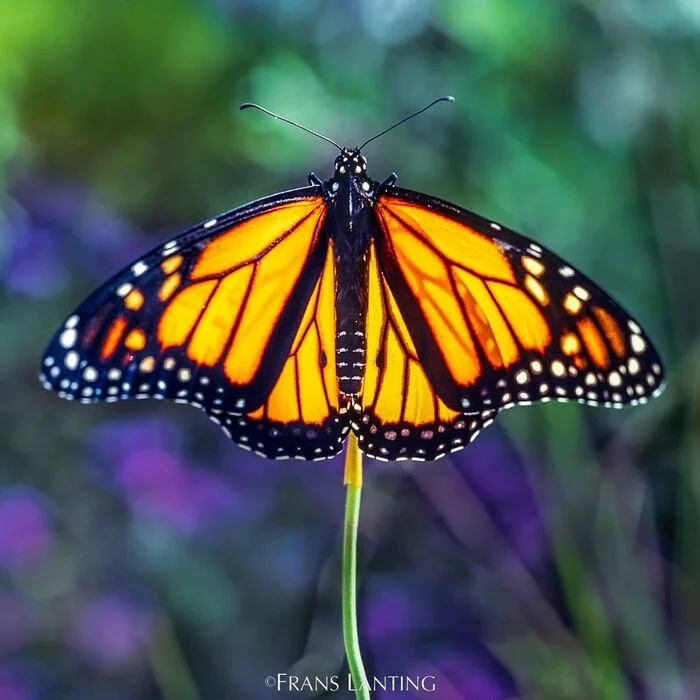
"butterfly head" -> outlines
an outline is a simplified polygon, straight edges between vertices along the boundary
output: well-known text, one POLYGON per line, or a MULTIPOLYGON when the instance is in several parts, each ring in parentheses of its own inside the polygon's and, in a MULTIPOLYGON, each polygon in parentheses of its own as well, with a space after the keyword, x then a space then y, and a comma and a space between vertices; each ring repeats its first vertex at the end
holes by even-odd
POLYGON ((336 177, 345 177, 350 175, 359 176, 366 174, 367 166, 367 160, 361 153, 359 148, 350 149, 344 148, 339 156, 335 159, 334 169, 336 177))

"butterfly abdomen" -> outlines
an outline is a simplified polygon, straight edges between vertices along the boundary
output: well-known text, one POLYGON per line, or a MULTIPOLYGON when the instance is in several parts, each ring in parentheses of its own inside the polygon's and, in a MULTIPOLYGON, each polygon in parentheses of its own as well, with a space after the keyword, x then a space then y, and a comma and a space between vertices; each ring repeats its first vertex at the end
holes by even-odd
POLYGON ((332 234, 337 273, 336 294, 336 315, 337 323, 336 356, 339 393, 346 395, 357 395, 361 392, 366 360, 366 350, 365 333, 367 310, 368 254, 371 237, 368 222, 370 213, 366 200, 352 196, 353 188, 352 183, 343 183, 335 200, 333 234, 332 234))
POLYGON ((337 326, 336 355, 338 385, 339 393, 347 395, 355 395, 360 394, 366 359, 365 338, 365 330, 367 307, 366 289, 368 268, 366 259, 361 258, 358 264, 343 265, 339 259, 337 268, 336 309, 337 326))

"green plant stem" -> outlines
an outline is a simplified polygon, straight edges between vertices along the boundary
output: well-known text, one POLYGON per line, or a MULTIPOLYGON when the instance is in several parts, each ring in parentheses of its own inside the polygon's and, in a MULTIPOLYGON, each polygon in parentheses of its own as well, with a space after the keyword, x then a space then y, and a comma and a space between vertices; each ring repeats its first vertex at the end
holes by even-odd
POLYGON ((199 700, 200 696, 174 629, 169 618, 163 616, 158 622, 152 643, 149 650, 150 660, 154 677, 164 700, 199 700))
POLYGON ((355 436, 351 434, 346 455, 344 483, 347 488, 344 523, 342 575, 342 609, 343 631, 345 650, 357 700, 370 700, 367 677, 363 665, 359 643, 357 624, 356 591, 357 585, 356 569, 357 563, 357 540, 362 482, 362 455, 357 445, 355 436))

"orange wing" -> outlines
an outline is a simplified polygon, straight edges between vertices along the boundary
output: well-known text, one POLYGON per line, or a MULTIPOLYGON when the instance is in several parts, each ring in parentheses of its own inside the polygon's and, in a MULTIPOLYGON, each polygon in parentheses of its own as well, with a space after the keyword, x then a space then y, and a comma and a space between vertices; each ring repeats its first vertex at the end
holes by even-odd
POLYGON ((72 314, 51 342, 43 360, 43 382, 66 398, 77 398, 85 402, 149 397, 167 398, 201 407, 225 427, 234 439, 271 457, 328 454, 338 452, 340 431, 327 430, 338 410, 337 396, 318 391, 334 381, 334 368, 321 358, 334 356, 334 309, 329 289, 334 285, 328 236, 324 226, 327 206, 317 188, 307 188, 260 201, 207 222, 164 244, 111 279, 72 314), (296 396, 298 411, 284 410, 290 397, 296 396), (318 431, 319 440, 309 440, 311 432, 318 431))
POLYGON ((378 262, 376 247, 372 245, 369 256, 369 282, 366 333, 366 364, 359 419, 353 426, 358 438, 360 448, 369 456, 388 460, 417 459, 430 460, 466 445, 496 412, 487 408, 479 415, 464 416, 463 412, 450 408, 437 393, 429 378, 393 291, 378 262))
POLYGON ((323 271, 310 298, 279 377, 265 402, 255 411, 242 416, 222 413, 213 417, 239 445, 263 455, 276 458, 293 457, 312 460, 327 458, 338 453, 349 430, 348 422, 340 418, 340 407, 335 363, 336 327, 335 294, 335 268, 332 249, 329 245, 323 271))
POLYGON ((516 233, 442 201, 388 186, 375 205, 378 226, 370 286, 375 302, 370 301, 368 328, 368 362, 363 401, 364 416, 358 430, 370 453, 392 459, 398 455, 431 459, 461 446, 502 408, 554 399, 609 406, 640 403, 661 390, 663 373, 659 356, 637 323, 609 296, 578 271, 541 246, 516 233), (421 395, 420 410, 409 415, 403 408, 421 395), (398 447, 397 436, 403 435, 407 441, 398 447), (373 353, 378 367, 371 368, 373 353), (370 335, 376 344, 369 350, 370 335))

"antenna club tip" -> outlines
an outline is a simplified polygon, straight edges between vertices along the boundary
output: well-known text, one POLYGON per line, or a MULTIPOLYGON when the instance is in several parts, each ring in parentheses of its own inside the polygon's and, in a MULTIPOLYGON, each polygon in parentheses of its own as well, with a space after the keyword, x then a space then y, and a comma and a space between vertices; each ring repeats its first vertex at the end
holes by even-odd
POLYGON ((441 99, 448 102, 453 103, 455 102, 455 98, 451 95, 447 95, 442 98, 441 99))
POLYGON ((250 108, 254 106, 252 103, 242 103, 238 106, 240 110, 244 110, 250 108))

